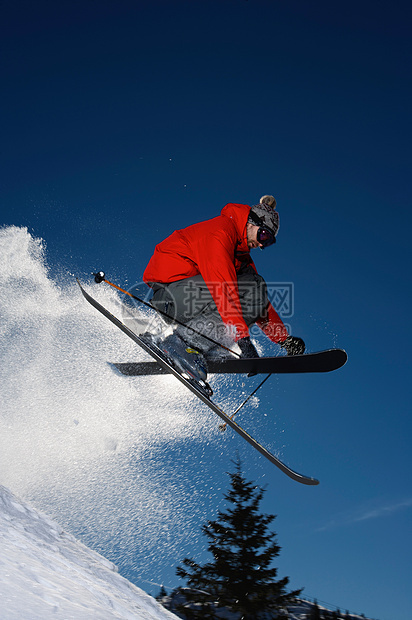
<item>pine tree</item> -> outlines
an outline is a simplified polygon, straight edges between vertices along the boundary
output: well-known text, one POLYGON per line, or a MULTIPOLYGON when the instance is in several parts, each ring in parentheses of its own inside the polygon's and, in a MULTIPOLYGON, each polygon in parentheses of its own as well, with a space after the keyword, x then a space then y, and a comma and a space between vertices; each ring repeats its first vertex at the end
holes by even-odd
POLYGON ((316 598, 311 609, 309 617, 309 620, 321 620, 321 615, 319 607, 317 603, 316 598))
POLYGON ((163 585, 161 585, 160 590, 158 594, 155 598, 160 601, 165 597, 167 596, 167 594, 166 590, 163 585))
POLYGON ((217 520, 209 521, 202 529, 205 536, 209 539, 208 550, 213 556, 213 560, 203 565, 197 564, 194 560, 186 558, 177 569, 177 575, 186 580, 189 587, 186 591, 186 601, 192 605, 181 606, 177 611, 185 618, 218 618, 215 612, 216 608, 225 608, 243 620, 265 620, 287 617, 283 611, 300 593, 300 589, 287 594, 288 577, 276 581, 277 569, 271 566, 273 559, 279 555, 280 549, 276 541, 276 534, 268 529, 276 515, 259 514, 259 508, 265 490, 245 480, 241 470, 241 464, 238 459, 234 473, 230 474, 231 488, 225 496, 228 506, 225 512, 219 511, 217 520))

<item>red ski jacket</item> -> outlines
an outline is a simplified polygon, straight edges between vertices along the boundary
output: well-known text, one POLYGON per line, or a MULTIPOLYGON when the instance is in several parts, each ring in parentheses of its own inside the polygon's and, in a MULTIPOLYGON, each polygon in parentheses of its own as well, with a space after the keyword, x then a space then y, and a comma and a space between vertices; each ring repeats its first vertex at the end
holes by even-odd
MULTIPOLYGON (((235 330, 235 341, 249 335, 249 330, 243 318, 239 296, 237 280, 237 272, 246 260, 256 272, 247 243, 246 226, 250 210, 248 205, 230 203, 223 208, 220 216, 190 226, 184 229, 177 230, 156 246, 155 250, 143 275, 144 282, 149 285, 156 283, 169 283, 201 274, 207 285, 224 323, 235 330)), ((288 335, 286 328, 270 302, 265 316, 256 323, 273 342, 283 341, 288 335)))

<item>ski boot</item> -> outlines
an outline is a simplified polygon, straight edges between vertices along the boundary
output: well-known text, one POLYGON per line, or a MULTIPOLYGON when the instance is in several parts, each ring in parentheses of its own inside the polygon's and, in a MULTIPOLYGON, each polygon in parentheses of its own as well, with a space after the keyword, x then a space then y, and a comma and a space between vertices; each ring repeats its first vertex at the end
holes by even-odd
POLYGON ((153 335, 145 333, 141 337, 157 347, 167 360, 174 368, 199 389, 208 397, 212 396, 213 392, 210 386, 207 382, 207 365, 204 356, 199 352, 187 344, 180 336, 174 332, 162 339, 153 337, 153 335))

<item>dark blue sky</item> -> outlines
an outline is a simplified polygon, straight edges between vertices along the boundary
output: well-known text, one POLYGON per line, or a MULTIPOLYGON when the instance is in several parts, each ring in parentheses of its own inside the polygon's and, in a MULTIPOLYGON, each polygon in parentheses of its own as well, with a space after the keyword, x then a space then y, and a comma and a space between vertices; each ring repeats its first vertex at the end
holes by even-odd
POLYGON ((110 278, 125 286, 139 282, 155 244, 177 228, 217 215, 226 202, 254 203, 266 192, 277 197, 281 223, 277 246, 255 256, 258 268, 268 281, 295 283, 295 313, 289 323, 313 351, 337 345, 347 349, 350 359, 346 368, 327 379, 286 377, 268 396, 283 419, 290 422, 286 453, 292 466, 319 477, 323 484, 317 491, 296 489, 272 472, 269 487, 282 546, 288 551, 284 570, 293 577, 294 565, 301 567, 295 587, 307 584, 308 593, 382 619, 406 620, 411 607, 404 589, 410 582, 410 480, 410 396, 407 390, 411 344, 410 316, 411 142, 411 11, 409 2, 350 1, 345 3, 262 0, 176 1, 7 1, 2 2, 0 23, 2 148, 0 174, 2 224, 24 226, 46 241, 52 272, 85 276, 95 269, 104 269, 110 278), (293 525, 282 536, 281 527, 305 507, 308 526, 295 551, 293 525), (330 524, 304 548, 315 523, 330 524), (361 510, 370 517, 355 521, 361 510), (388 544, 379 552, 383 536, 388 544))

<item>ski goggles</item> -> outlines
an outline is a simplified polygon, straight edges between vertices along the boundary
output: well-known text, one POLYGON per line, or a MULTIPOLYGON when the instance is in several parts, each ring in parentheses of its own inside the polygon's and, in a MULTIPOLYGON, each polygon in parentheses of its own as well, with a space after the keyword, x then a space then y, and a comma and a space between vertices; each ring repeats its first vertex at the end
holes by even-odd
POLYGON ((276 242, 276 237, 274 233, 270 228, 266 226, 264 222, 257 214, 250 210, 249 217, 249 221, 251 220, 257 226, 259 226, 257 233, 257 240, 261 247, 261 249, 268 247, 276 242))
POLYGON ((262 246, 262 249, 266 248, 275 243, 276 243, 276 238, 273 232, 268 228, 264 226, 262 226, 258 229, 257 234, 257 239, 258 243, 262 246))

